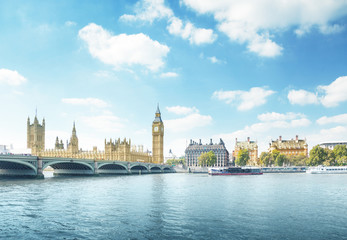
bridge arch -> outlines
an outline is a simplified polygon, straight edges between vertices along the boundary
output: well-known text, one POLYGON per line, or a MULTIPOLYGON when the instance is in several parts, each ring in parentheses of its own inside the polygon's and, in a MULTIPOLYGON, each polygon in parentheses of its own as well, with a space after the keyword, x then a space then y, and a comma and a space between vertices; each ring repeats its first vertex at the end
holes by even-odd
POLYGON ((37 167, 31 163, 20 160, 12 159, 1 159, 0 162, 0 175, 33 175, 33 176, 37 174, 37 167))
POLYGON ((100 174, 128 174, 127 166, 123 164, 119 163, 115 163, 111 162, 109 163, 102 163, 99 165, 98 166, 97 173, 100 174))
POLYGON ((71 161, 54 161, 50 162, 48 161, 43 163, 43 167, 42 168, 43 170, 49 166, 53 168, 54 170, 54 174, 63 175, 90 175, 94 174, 94 168, 89 164, 85 162, 75 161, 69 160, 71 161))
POLYGON ((173 170, 169 167, 164 167, 163 170, 163 172, 171 172, 173 170))
POLYGON ((129 170, 132 173, 149 173, 149 170, 147 166, 143 164, 135 164, 131 166, 129 170))
POLYGON ((108 167, 112 168, 112 167, 116 168, 118 167, 120 169, 127 170, 127 166, 126 164, 118 163, 111 162, 109 163, 102 163, 98 165, 98 169, 104 169, 108 167))

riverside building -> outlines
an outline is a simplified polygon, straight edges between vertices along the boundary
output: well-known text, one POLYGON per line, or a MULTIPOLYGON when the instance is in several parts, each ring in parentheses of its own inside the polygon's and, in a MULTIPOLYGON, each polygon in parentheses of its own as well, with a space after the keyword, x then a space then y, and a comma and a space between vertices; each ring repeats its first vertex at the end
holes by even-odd
POLYGON ((347 142, 325 142, 327 143, 322 143, 318 145, 323 148, 327 148, 331 150, 333 150, 335 146, 340 145, 346 145, 347 147, 347 142))
POLYGON ((189 145, 186 149, 185 151, 185 155, 186 163, 188 167, 192 167, 199 166, 199 163, 198 158, 202 153, 206 153, 212 150, 215 154, 217 159, 215 165, 212 167, 225 167, 229 165, 229 152, 228 152, 222 139, 219 140, 221 141, 217 144, 213 144, 212 139, 210 139, 210 143, 208 144, 202 144, 200 138, 199 143, 198 143, 192 140, 190 140, 190 144, 189 145))
POLYGON ((155 114, 155 118, 152 124, 152 137, 153 141, 152 150, 152 156, 149 151, 143 151, 143 145, 137 146, 131 144, 131 140, 126 139, 122 140, 119 138, 114 140, 110 139, 108 142, 105 138, 105 151, 100 151, 94 146, 92 151, 83 151, 79 146, 79 140, 74 122, 70 141, 66 141, 66 146, 64 146, 63 141, 56 137, 55 148, 53 149, 45 149, 45 120, 44 118, 41 125, 35 115, 33 125, 30 122, 29 116, 27 120, 27 147, 31 149, 32 155, 43 157, 55 157, 68 158, 87 159, 102 160, 123 161, 138 162, 159 163, 164 163, 163 150, 164 125, 162 120, 160 111, 158 106, 155 114))
POLYGON ((255 166, 258 165, 258 146, 256 141, 250 141, 250 139, 248 136, 247 141, 238 141, 236 137, 235 142, 235 148, 232 154, 233 156, 233 161, 234 163, 236 159, 240 150, 243 149, 244 149, 248 150, 249 154, 249 160, 247 164, 247 165, 251 165, 255 166))
POLYGON ((271 141, 269 149, 270 154, 271 153, 275 150, 278 150, 280 153, 289 157, 302 155, 307 157, 308 155, 308 144, 306 143, 306 139, 299 139, 297 134, 295 139, 287 140, 282 140, 282 136, 278 136, 280 138, 275 141, 271 141))

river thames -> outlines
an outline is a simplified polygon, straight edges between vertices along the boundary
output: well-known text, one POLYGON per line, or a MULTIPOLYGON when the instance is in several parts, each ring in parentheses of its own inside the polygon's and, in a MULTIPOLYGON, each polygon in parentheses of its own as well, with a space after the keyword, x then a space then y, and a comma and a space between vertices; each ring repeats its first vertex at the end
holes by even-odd
POLYGON ((205 174, 168 174, 98 177, 47 178, 43 180, 0 180, 0 238, 5 239, 347 239, 347 175, 315 175, 294 173, 292 174, 265 174, 261 176, 209 176, 205 174))

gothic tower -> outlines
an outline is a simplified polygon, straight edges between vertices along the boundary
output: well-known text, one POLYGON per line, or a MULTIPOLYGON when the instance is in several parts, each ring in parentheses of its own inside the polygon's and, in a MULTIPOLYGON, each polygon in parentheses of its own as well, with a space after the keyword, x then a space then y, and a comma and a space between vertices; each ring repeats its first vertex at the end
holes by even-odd
POLYGON ((72 135, 70 139, 70 142, 68 146, 68 151, 74 154, 79 152, 78 147, 78 139, 76 134, 75 121, 73 125, 72 135))
POLYGON ((164 163, 163 149, 164 131, 164 126, 163 122, 161 118, 161 114, 159 108, 159 104, 158 104, 156 113, 155 114, 155 118, 152 125, 152 162, 155 163, 164 163))
POLYGON ((39 122, 36 115, 35 114, 35 118, 33 124, 30 124, 30 119, 28 116, 27 123, 27 148, 30 148, 33 155, 38 155, 40 152, 45 150, 45 120, 43 117, 42 126, 39 122))

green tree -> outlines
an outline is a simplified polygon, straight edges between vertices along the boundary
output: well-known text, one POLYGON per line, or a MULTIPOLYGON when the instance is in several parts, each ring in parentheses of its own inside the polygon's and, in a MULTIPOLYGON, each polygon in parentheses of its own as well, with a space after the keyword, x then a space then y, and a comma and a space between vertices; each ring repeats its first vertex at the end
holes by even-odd
POLYGON ((243 149, 239 150, 237 157, 235 161, 236 165, 240 166, 244 166, 248 164, 247 163, 249 159, 249 151, 246 149, 243 149))
POLYGON ((273 150, 271 154, 272 156, 273 161, 275 161, 277 157, 280 153, 280 151, 279 151, 275 149, 276 150, 273 150))
POLYGON ((275 165, 278 166, 282 166, 288 163, 288 161, 287 157, 283 154, 278 154, 276 157, 275 161, 275 165))
POLYGON ((341 166, 343 166, 347 165, 347 156, 343 156, 337 159, 337 164, 341 166))
POLYGON ((308 161, 308 165, 310 166, 314 166, 323 164, 324 161, 326 161, 328 156, 327 151, 326 151, 318 145, 315 145, 310 151, 310 156, 308 161))
POLYGON ((185 160, 184 158, 181 158, 177 159, 170 159, 166 160, 166 164, 171 165, 178 165, 180 164, 185 165, 185 160))
POLYGON ((213 166, 215 163, 217 158, 216 157, 214 152, 212 151, 208 151, 210 152, 203 153, 198 157, 199 165, 202 166, 213 166))
POLYGON ((335 155, 333 151, 327 148, 324 148, 325 154, 326 154, 326 158, 324 162, 323 163, 324 165, 329 166, 333 166, 337 165, 336 159, 335 155))
POLYGON ((262 152, 260 155, 260 159, 261 165, 268 166, 270 165, 270 154, 267 152, 262 152))
POLYGON ((347 146, 345 145, 336 145, 333 150, 334 155, 336 159, 336 162, 339 166, 340 164, 340 159, 345 157, 346 159, 347 155, 347 146))
POLYGON ((293 166, 305 166, 307 164, 308 158, 304 155, 296 155, 298 156, 293 156, 287 157, 288 159, 288 163, 293 166))

